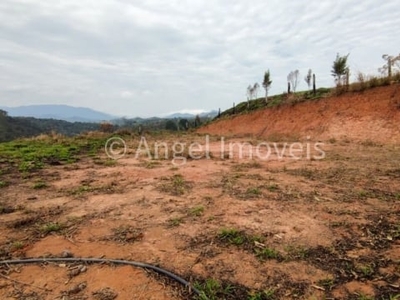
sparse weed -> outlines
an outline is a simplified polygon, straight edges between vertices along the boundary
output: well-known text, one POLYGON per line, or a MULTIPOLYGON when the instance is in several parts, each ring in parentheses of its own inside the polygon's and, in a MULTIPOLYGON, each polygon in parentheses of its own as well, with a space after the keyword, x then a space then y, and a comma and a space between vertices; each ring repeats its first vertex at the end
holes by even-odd
POLYGON ((48 222, 48 223, 42 225, 39 230, 40 230, 40 232, 46 235, 53 232, 60 232, 63 228, 64 230, 64 225, 59 223, 48 222))
POLYGON ((271 184, 267 186, 267 188, 270 192, 274 192, 278 190, 279 188, 280 187, 276 184, 271 184))
POLYGON ((80 196, 85 193, 93 191, 93 187, 90 186, 85 184, 86 185, 82 185, 69 191, 69 194, 75 196, 80 196))
POLYGON ((271 248, 265 247, 267 248, 259 249, 255 249, 255 256, 261 260, 274 259, 278 259, 280 256, 279 252, 276 250, 271 248))
POLYGON ((169 193, 169 194, 177 196, 181 196, 185 194, 191 187, 189 183, 185 181, 182 175, 178 174, 175 175, 169 178, 163 178, 166 182, 160 185, 159 189, 163 192, 169 193))
POLYGON ((141 239, 143 235, 142 231, 133 227, 129 225, 122 225, 120 226, 112 229, 113 234, 110 236, 106 238, 106 239, 121 243, 131 243, 141 239))
POLYGON ((275 299, 275 289, 274 289, 270 288, 272 289, 267 289, 263 291, 255 292, 251 292, 249 295, 249 296, 248 300, 270 300, 275 299))
POLYGON ((262 190, 261 192, 260 188, 256 187, 252 187, 248 188, 245 192, 244 197, 249 198, 255 198, 260 196, 261 194, 262 196, 262 190))
POLYGON ((22 249, 25 245, 22 241, 16 241, 12 243, 11 246, 12 251, 14 251, 22 249))
POLYGON ((357 300, 374 300, 374 297, 363 294, 359 294, 357 298, 357 300))
POLYGON ((318 281, 318 285, 323 287, 328 290, 331 290, 334 285, 334 279, 328 278, 324 279, 322 279, 318 281))
POLYGON ((372 275, 374 273, 374 269, 373 266, 367 264, 365 265, 359 265, 357 268, 357 269, 364 277, 368 277, 372 275))
POLYGON ((301 259, 301 260, 306 258, 308 254, 309 250, 309 249, 303 246, 297 246, 299 245, 293 246, 294 245, 290 245, 286 247, 285 248, 287 259, 301 259))
POLYGON ((0 202, 0 214, 6 214, 13 213, 16 209, 13 207, 11 207, 5 204, 0 202))
POLYGON ((33 186, 33 189, 43 189, 48 187, 48 184, 46 182, 42 181, 40 181, 36 182, 33 186))
POLYGON ((214 300, 225 299, 225 297, 230 295, 233 291, 233 286, 229 285, 224 286, 218 281, 214 279, 207 279, 204 283, 194 282, 194 287, 198 289, 200 291, 200 295, 195 299, 202 300, 214 300))
POLYGON ((230 228, 223 228, 225 229, 221 229, 218 235, 219 239, 220 239, 227 242, 231 244, 237 245, 241 245, 245 243, 246 239, 247 239, 245 234, 242 232, 236 229, 230 228))
POLYGON ((198 217, 202 215, 203 215, 204 211, 204 207, 202 206, 196 206, 192 208, 191 208, 189 212, 190 215, 193 216, 198 217))
POLYGON ((168 220, 168 224, 170 227, 174 227, 178 226, 183 223, 184 223, 184 219, 180 217, 174 217, 176 218, 172 218, 168 220))

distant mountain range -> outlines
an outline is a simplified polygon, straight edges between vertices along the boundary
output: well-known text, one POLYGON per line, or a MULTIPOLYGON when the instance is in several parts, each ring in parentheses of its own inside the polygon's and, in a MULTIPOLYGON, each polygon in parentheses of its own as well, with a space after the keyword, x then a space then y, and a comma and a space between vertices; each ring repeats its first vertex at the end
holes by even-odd
MULTIPOLYGON (((62 120, 72 122, 89 122, 98 123, 104 121, 111 121, 121 119, 120 117, 115 116, 94 110, 89 108, 79 107, 74 107, 66 105, 27 105, 29 106, 9 107, 4 107, 0 106, 0 109, 7 111, 9 116, 14 117, 31 117, 43 119, 51 119, 62 120)), ((174 113, 172 114, 158 118, 131 118, 140 122, 140 120, 157 119, 193 119, 197 115, 188 113, 174 113)), ((199 114, 200 117, 213 118, 218 114, 215 110, 210 112, 206 112, 199 114)))
POLYGON ((0 107, 0 109, 7 111, 9 116, 14 117, 31 117, 45 119, 54 119, 67 121, 72 122, 94 122, 109 121, 115 119, 117 117, 88 108, 80 107, 74 107, 66 105, 28 105, 30 106, 8 107, 0 107))
MULTIPOLYGON (((175 118, 184 119, 191 119, 195 118, 197 114, 185 113, 174 113, 164 117, 164 118, 171 119, 175 118)), ((219 113, 216 111, 211 111, 209 112, 203 112, 198 114, 200 118, 214 118, 219 113)))

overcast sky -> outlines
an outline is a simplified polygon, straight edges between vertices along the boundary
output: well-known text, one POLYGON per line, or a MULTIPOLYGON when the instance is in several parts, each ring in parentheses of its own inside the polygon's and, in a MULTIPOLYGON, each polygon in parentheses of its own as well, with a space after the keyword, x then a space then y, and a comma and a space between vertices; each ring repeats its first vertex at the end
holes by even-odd
POLYGON ((37 104, 65 104, 92 108, 115 115, 131 117, 160 115, 183 110, 208 110, 225 109, 246 99, 246 89, 249 84, 262 81, 265 70, 270 69, 273 82, 269 95, 286 91, 287 75, 291 70, 300 69, 302 80, 297 90, 308 89, 303 78, 310 67, 317 75, 317 86, 332 86, 334 82, 330 72, 336 53, 349 54, 349 63, 353 76, 359 71, 370 74, 378 74, 377 69, 383 65, 382 54, 398 55, 400 51, 400 9, 398 0, 377 1, 373 0, 322 0, 294 1, 284 0, 222 1, 100 0, 0 0, 0 106, 15 106, 37 104))

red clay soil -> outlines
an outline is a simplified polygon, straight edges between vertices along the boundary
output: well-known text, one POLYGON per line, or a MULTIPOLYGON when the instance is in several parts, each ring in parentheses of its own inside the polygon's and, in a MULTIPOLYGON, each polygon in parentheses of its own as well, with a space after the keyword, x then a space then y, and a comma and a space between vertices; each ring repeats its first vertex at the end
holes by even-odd
POLYGON ((198 132, 212 134, 230 136, 244 136, 248 135, 261 138, 276 137, 283 137, 304 138, 309 136, 313 139, 327 140, 332 138, 336 139, 369 140, 385 143, 395 143, 400 142, 400 83, 389 86, 375 88, 362 92, 351 92, 314 101, 310 101, 294 104, 288 104, 239 115, 219 120, 201 128, 198 132))

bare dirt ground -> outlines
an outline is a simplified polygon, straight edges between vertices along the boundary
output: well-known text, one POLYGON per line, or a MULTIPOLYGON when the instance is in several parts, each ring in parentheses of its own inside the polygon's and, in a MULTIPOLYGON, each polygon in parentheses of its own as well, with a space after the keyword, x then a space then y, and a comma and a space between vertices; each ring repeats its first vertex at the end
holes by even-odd
MULTIPOLYGON (((100 160, 84 156, 77 163, 48 166, 38 171, 22 174, 6 163, 2 163, 3 177, 9 184, 0 189, 0 259, 65 256, 122 259, 149 263, 176 273, 207 292, 208 299, 398 299, 400 292, 400 145, 354 141, 347 139, 329 139, 319 146, 325 153, 325 159, 313 159, 321 153, 311 147, 311 156, 295 160, 288 153, 283 143, 275 144, 268 159, 249 158, 249 149, 240 160, 237 147, 230 158, 225 148, 221 156, 220 137, 211 137, 210 158, 189 159, 186 164, 174 165, 170 158, 163 160, 150 160, 144 155, 136 160, 134 153, 138 146, 138 138, 127 138, 129 150, 126 156, 114 163, 100 152, 100 160)), ((0 299, 194 299, 189 292, 171 281, 146 270, 108 264, 90 264, 45 263, 36 265, 9 265, 0 268, 0 299)), ((194 135, 147 138, 150 145, 160 139, 171 143, 179 139, 187 143, 197 141, 203 145, 206 137, 194 135)), ((251 144, 253 152, 262 139, 225 139, 226 144, 236 141, 251 144)), ((314 142, 303 138, 300 142, 305 145, 314 142)))
POLYGON ((396 83, 392 85, 374 88, 362 92, 346 93, 316 100, 299 103, 288 104, 228 117, 217 121, 201 128, 198 132, 219 135, 252 136, 279 140, 286 135, 295 138, 300 138, 308 135, 315 139, 327 140, 331 138, 364 141, 368 139, 376 142, 389 143, 400 143, 400 84, 396 83))

